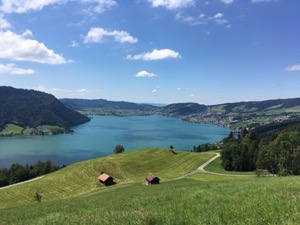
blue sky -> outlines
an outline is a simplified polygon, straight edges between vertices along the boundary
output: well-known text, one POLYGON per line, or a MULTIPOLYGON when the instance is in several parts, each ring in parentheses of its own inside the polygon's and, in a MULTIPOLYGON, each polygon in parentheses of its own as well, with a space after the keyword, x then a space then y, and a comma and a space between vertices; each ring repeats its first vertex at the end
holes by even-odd
POLYGON ((296 0, 121 0, 1 0, 0 5, 0 85, 39 90, 52 94, 59 98, 80 98, 117 100, 144 103, 161 103, 194 102, 208 105, 229 102, 246 101, 300 97, 300 1, 296 0))

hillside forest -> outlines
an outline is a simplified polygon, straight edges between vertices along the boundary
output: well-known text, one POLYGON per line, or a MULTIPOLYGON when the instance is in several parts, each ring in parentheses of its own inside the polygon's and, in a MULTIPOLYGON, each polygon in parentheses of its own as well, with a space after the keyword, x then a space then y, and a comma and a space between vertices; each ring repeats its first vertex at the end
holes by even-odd
POLYGON ((230 133, 228 137, 223 140, 223 150, 221 153, 222 165, 225 170, 234 171, 243 171, 266 170, 272 174, 283 175, 300 175, 300 125, 296 126, 290 127, 278 132, 275 132, 268 136, 261 137, 256 134, 255 131, 250 131, 245 129, 239 134, 230 133))

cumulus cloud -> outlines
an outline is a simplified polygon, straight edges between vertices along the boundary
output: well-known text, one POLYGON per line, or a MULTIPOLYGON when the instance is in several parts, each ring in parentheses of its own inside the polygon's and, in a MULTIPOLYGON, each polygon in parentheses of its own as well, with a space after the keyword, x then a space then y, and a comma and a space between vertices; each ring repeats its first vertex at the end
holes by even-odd
POLYGON ((141 54, 133 55, 127 55, 127 57, 125 58, 132 60, 141 60, 148 61, 157 60, 161 60, 171 58, 175 58, 173 59, 179 58, 181 57, 179 53, 174 51, 175 50, 167 49, 163 49, 157 50, 159 49, 155 49, 151 52, 146 52, 141 54))
POLYGON ((150 4, 151 2, 152 7, 164 7, 171 10, 177 9, 190 7, 195 5, 196 0, 149 0, 150 4))
POLYGON ((100 43, 106 37, 113 37, 113 38, 116 42, 125 43, 136 43, 138 40, 129 34, 128 32, 124 31, 113 30, 113 31, 106 30, 102 28, 98 27, 93 27, 95 28, 91 28, 87 35, 84 38, 84 43, 100 43))
POLYGON ((17 75, 30 75, 36 73, 34 70, 30 69, 25 69, 16 67, 16 65, 12 63, 8 64, 5 64, 7 65, 1 64, 0 65, 0 74, 3 73, 5 73, 17 75))
MULTIPOLYGON (((62 4, 73 1, 74 0, 17 0, 2 0, 2 4, 0 6, 0 10, 5 13, 25 13, 29 11, 35 11, 40 10, 47 6, 54 4, 62 4)), ((80 0, 77 2, 85 4, 90 4, 94 5, 93 10, 94 12, 98 13, 102 13, 106 10, 118 4, 115 0, 80 0)))
POLYGON ((286 68, 284 69, 289 72, 293 72, 300 71, 300 64, 296 64, 298 65, 294 65, 286 68))
POLYGON ((142 71, 141 71, 135 74, 136 77, 143 77, 141 78, 150 77, 154 77, 158 75, 155 74, 144 70, 142 71))
POLYGON ((235 1, 233 0, 221 0, 222 3, 227 4, 231 4, 235 1))
POLYGON ((61 0, 18 0, 20 1, 12 0, 2 0, 2 3, 0 7, 0 10, 6 13, 24 13, 31 10, 40 10, 44 7, 52 4, 62 2, 61 0))
POLYGON ((27 37, 33 34, 28 30, 23 33, 24 34, 19 35, 12 32, 8 30, 9 31, 0 31, 0 58, 8 59, 15 61, 25 61, 41 63, 46 64, 64 64, 68 62, 64 57, 56 53, 52 50, 47 48, 44 44, 39 42, 35 40, 26 38, 27 37))

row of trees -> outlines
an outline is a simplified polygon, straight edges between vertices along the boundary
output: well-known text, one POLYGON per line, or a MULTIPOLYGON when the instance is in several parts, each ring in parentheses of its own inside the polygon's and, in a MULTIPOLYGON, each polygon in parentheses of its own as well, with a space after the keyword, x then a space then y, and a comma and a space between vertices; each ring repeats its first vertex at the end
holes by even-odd
POLYGON ((32 165, 30 165, 26 164, 25 166, 18 163, 11 164, 10 168, 8 168, 0 169, 0 187, 6 186, 12 184, 24 181, 43 175, 53 172, 61 168, 61 167, 55 165, 50 161, 43 162, 39 160, 36 164, 32 165))
POLYGON ((300 175, 300 130, 294 129, 296 130, 285 130, 272 135, 273 136, 263 139, 259 139, 255 133, 244 130, 241 135, 235 136, 231 133, 228 137, 223 140, 223 150, 221 154, 222 164, 225 170, 234 171, 252 171, 257 169, 262 170, 267 170, 271 173, 281 175, 300 175))
POLYGON ((206 143, 202 144, 201 144, 197 146, 194 146, 192 152, 205 152, 213 150, 215 150, 219 149, 219 146, 217 144, 213 144, 206 143))

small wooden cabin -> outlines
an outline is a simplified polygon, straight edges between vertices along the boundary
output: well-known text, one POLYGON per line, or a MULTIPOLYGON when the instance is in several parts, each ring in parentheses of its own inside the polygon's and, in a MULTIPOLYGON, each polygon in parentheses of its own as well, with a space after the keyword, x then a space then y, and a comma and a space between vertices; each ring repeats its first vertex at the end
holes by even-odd
POLYGON ((101 183, 106 186, 112 185, 116 183, 112 180, 115 179, 109 175, 105 173, 101 173, 98 178, 100 183, 101 183))
POLYGON ((148 185, 159 184, 160 182, 160 178, 156 176, 151 173, 150 173, 146 176, 145 180, 145 184, 148 185))

